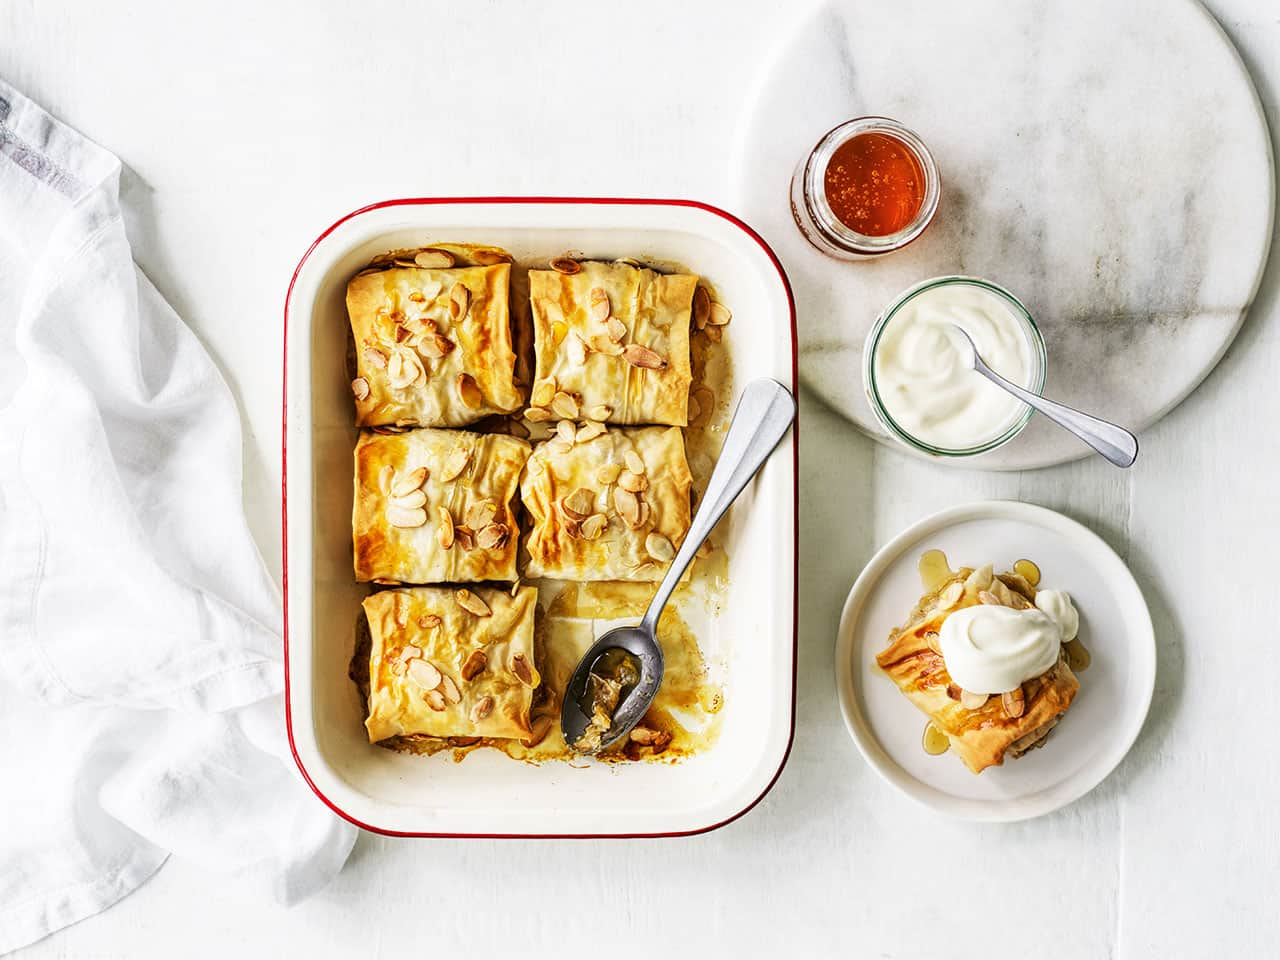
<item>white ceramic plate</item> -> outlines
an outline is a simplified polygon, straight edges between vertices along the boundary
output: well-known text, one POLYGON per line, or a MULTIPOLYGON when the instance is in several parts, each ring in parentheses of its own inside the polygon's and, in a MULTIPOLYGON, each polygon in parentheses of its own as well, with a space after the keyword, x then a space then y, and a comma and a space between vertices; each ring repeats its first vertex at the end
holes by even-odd
POLYGON ((730 557, 729 586, 723 607, 697 633, 704 651, 713 650, 726 682, 721 734, 713 748, 677 764, 523 764, 491 750, 475 751, 459 764, 445 755, 409 756, 370 746, 363 727, 364 708, 347 674, 355 618, 366 589, 353 581, 351 566, 351 456, 356 437, 343 363, 348 325, 344 297, 348 279, 377 253, 442 241, 495 244, 509 249, 520 263, 546 259, 566 251, 601 260, 629 256, 653 262, 680 262, 706 276, 734 313, 724 344, 731 352, 736 392, 754 377, 769 376, 794 389, 795 318, 786 277, 768 247, 749 228, 725 212, 691 201, 520 198, 390 200, 350 214, 321 235, 299 264, 286 303, 284 502, 287 714, 294 756, 313 790, 340 815, 369 830, 411 836, 653 836, 698 832, 721 825, 749 810, 775 782, 789 751, 794 719, 796 451, 794 433, 786 438, 719 528, 730 557))
POLYGON ((912 798, 945 814, 974 821, 1014 821, 1046 814, 1077 799, 1101 782, 1118 764, 1139 734, 1151 701, 1155 676, 1155 645, 1152 623, 1144 598, 1125 564, 1101 538, 1080 524, 1053 511, 1021 502, 991 501, 955 507, 930 516, 902 532, 875 555, 855 583, 843 610, 836 647, 837 687, 846 724, 861 753, 878 773, 912 798), (1080 675, 1081 691, 1043 747, 975 776, 951 753, 930 757, 921 747, 926 719, 875 665, 875 654, 885 647, 890 629, 901 624, 921 593, 917 562, 922 552, 933 547, 945 550, 953 568, 991 563, 1006 570, 1018 559, 1031 558, 1041 569, 1043 586, 1068 591, 1081 614, 1080 635, 1093 661, 1080 675))

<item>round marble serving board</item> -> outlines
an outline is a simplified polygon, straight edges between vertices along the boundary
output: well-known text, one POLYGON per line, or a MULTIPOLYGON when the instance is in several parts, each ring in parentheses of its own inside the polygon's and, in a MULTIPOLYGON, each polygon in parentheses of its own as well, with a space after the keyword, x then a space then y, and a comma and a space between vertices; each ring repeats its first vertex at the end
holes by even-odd
MULTIPOLYGON (((942 274, 976 274, 1007 286, 1027 305, 1043 331, 1050 357, 1045 394, 1137 429, 1147 427, 1187 395, 1214 366, 1234 336, 1257 287, 1267 257, 1274 202, 1272 158, 1265 118, 1248 74, 1217 22, 1194 0, 1044 0, 1040 2, 900 0, 887 4, 868 1, 825 3, 783 44, 745 115, 736 156, 736 191, 742 216, 767 238, 786 266, 797 297, 801 380, 851 421, 888 443, 867 405, 861 380, 862 342, 879 311, 902 290, 921 279, 942 274), (828 258, 807 245, 791 218, 787 189, 794 167, 826 130, 843 120, 862 115, 889 115, 919 132, 936 157, 943 187, 937 216, 921 238, 896 254, 852 264, 828 258)), ((989 469, 1035 468, 1077 458, 1089 450, 1039 416, 1015 441, 987 455, 958 464, 989 469)))

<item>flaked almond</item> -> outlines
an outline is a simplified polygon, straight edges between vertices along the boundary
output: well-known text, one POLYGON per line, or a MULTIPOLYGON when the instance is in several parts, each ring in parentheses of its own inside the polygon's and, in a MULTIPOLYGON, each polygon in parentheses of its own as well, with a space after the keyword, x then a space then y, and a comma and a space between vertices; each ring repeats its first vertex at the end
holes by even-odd
POLYGON ((627 450, 624 456, 624 462, 628 470, 636 474, 644 474, 646 470, 643 459, 633 450, 627 450))
POLYGON ((454 382, 459 398, 464 405, 471 409, 478 409, 483 401, 483 395, 476 381, 472 375, 464 372, 459 374, 454 382))
POLYGON ((646 525, 649 521, 651 513, 651 509, 648 503, 641 499, 639 502, 639 514, 638 521, 635 526, 642 527, 646 525))
POLYGON ((365 348, 364 353, 365 358, 368 363, 375 368, 380 369, 386 369, 388 362, 388 355, 378 348, 369 346, 365 348))
POLYGON ((412 302, 419 303, 425 302, 426 299, 423 293, 419 291, 413 291, 408 295, 408 299, 412 302))
POLYGON ((707 319, 707 325, 712 326, 719 327, 727 325, 730 321, 732 315, 730 310, 726 306, 716 301, 711 302, 707 319))
POLYGON ((475 545, 475 536, 473 530, 464 524, 460 525, 455 525, 455 541, 462 550, 469 551, 473 549, 475 545))
POLYGON ((573 421, 569 420, 560 420, 556 426, 556 433, 558 437, 568 443, 573 444, 576 440, 576 427, 573 421))
POLYGON ((620 487, 615 487, 613 493, 613 500, 615 508, 624 521, 630 527, 634 529, 640 525, 640 503, 635 493, 625 490, 620 487))
POLYGON ((411 334, 410 330, 402 324, 397 324, 395 328, 394 335, 395 342, 402 343, 406 341, 410 338, 411 334))
POLYGON ((960 601, 964 593, 964 586, 963 582, 957 580, 947 585, 939 595, 938 600, 939 608, 945 610, 952 608, 960 601))
POLYGON ((635 493, 640 493, 647 489, 649 484, 647 478, 642 474, 626 471, 621 473, 617 480, 618 484, 622 489, 635 493))
POLYGON ((426 492, 420 489, 416 489, 402 496, 389 498, 390 504, 402 509, 412 509, 424 507, 426 504, 426 492))
POLYGON ((960 700, 961 706, 970 711, 975 711, 982 708, 990 697, 986 694, 980 694, 961 689, 960 700))
POLYGON ((435 665, 424 659, 418 658, 410 661, 407 668, 408 677, 427 690, 434 690, 441 682, 442 677, 441 673, 435 665))
POLYGON ((441 505, 437 507, 438 525, 437 538, 441 547, 446 550, 450 549, 453 545, 455 540, 455 530, 452 516, 447 507, 441 505))
POLYGON ((695 328, 699 330, 704 329, 707 323, 710 310, 710 299, 706 289, 699 285, 695 290, 692 302, 692 318, 695 328))
POLYGON ((633 343, 626 346, 622 355, 624 360, 630 364, 640 368, 661 370, 667 366, 667 361, 657 353, 646 347, 633 343))
POLYGON ((416 357, 398 350, 389 357, 387 368, 388 380, 391 387, 395 389, 404 389, 420 378, 424 371, 416 357))
POLYGON ((543 741, 551 729, 553 721, 553 717, 549 716, 543 716, 532 723, 530 737, 520 742, 527 748, 531 748, 535 747, 543 741))
POLYGON ((464 680, 469 682, 485 670, 488 660, 487 654, 482 650, 475 650, 468 657, 461 669, 461 673, 464 680))
POLYGON ((391 484, 395 475, 394 467, 389 464, 384 464, 379 472, 378 479, 378 487, 383 494, 390 495, 391 484))
POLYGON ((581 264, 576 260, 567 256, 560 256, 551 260, 549 265, 556 272, 566 275, 575 275, 581 271, 581 264))
POLYGON ((578 419, 579 411, 579 403, 572 395, 561 391, 555 393, 550 405, 553 412, 559 417, 572 420, 578 419))
POLYGON ((562 500, 562 507, 569 516, 576 520, 583 520, 593 512, 595 501, 595 494, 587 488, 579 487, 562 500))
POLYGON ((553 419, 555 415, 550 411, 538 406, 534 406, 526 409, 523 414, 524 419, 533 422, 545 422, 553 419))
POLYGON ((722 332, 723 328, 719 326, 713 326, 709 324, 702 332, 705 337, 710 341, 714 343, 720 343, 722 340, 722 332))
MULTIPOLYGON (((443 282, 439 280, 431 280, 422 285, 421 292, 425 302, 429 303, 439 296, 443 288, 443 282)), ((434 329, 434 323, 431 328, 434 329)))
POLYGON ((625 324, 616 317, 610 316, 607 322, 607 334, 610 339, 615 342, 619 342, 626 336, 627 330, 625 324))
POLYGON ((577 366, 583 366, 586 362, 589 347, 576 331, 570 331, 565 340, 565 349, 569 362, 577 366))
POLYGON ((488 266, 510 261, 510 256, 502 251, 487 249, 477 249, 472 252, 471 257, 476 264, 482 266, 488 266))
POLYGON ((464 517, 465 524, 475 530, 479 530, 490 523, 497 514, 497 506, 492 500, 480 500, 471 504, 466 511, 464 517))
POLYGON ((455 595, 456 603, 465 610, 479 617, 490 617, 491 611, 487 604, 479 597, 467 589, 459 589, 455 595))
POLYGON ((595 540, 603 533, 607 526, 608 521, 606 516, 602 514, 596 513, 584 519, 579 526, 579 531, 582 537, 587 540, 595 540))
POLYGON ((354 396, 358 401, 362 401, 368 398, 370 391, 370 386, 368 382, 365 378, 357 378, 351 382, 351 389, 354 396))
POLYGON ((454 256, 447 251, 434 248, 426 248, 416 254, 413 260, 416 266, 426 269, 445 269, 453 267, 455 262, 454 256))
POLYGON ((989 605, 1003 605, 1000 599, 991 592, 986 590, 980 590, 978 593, 978 599, 980 604, 989 605))
POLYGON ((417 623, 420 628, 424 630, 429 630, 440 626, 443 622, 441 616, 434 614, 428 614, 418 618, 417 623))
POLYGON ((398 676, 402 676, 405 674, 406 668, 404 663, 399 661, 391 661, 391 670, 394 675, 398 676))
POLYGON ((530 401, 531 405, 538 407, 546 407, 550 405, 557 391, 557 386, 555 378, 544 378, 536 382, 531 390, 530 401))
POLYGON ((456 321, 463 317, 467 314, 471 301, 471 292, 463 282, 459 281, 454 283, 450 290, 450 296, 449 311, 451 319, 456 321))
POLYGON ((417 348, 419 352, 430 359, 440 359, 446 356, 454 349, 455 343, 440 333, 429 332, 418 343, 417 348))
POLYGON ((606 421, 612 412, 612 408, 604 404, 598 404, 586 411, 586 416, 590 419, 596 421, 606 421))
POLYGON ((607 292, 603 288, 595 287, 590 290, 589 297, 589 312, 592 319, 602 323, 606 322, 610 317, 611 307, 607 292))
POLYGON ((447 704, 443 694, 436 690, 430 690, 425 694, 424 699, 430 709, 436 712, 440 712, 446 709, 447 704))
POLYGON ((424 654, 420 647, 412 644, 407 644, 401 650, 398 658, 402 661, 406 661, 421 657, 424 654))
POLYGON ((672 736, 667 733, 642 726, 636 726, 630 732, 629 736, 630 740, 643 746, 664 746, 670 742, 672 736))
POLYGON ((422 526, 426 523, 427 517, 425 510, 421 508, 406 509, 392 505, 388 505, 386 512, 387 522, 392 526, 403 528, 414 528, 422 526))
POLYGON ((1022 716, 1025 711, 1025 696, 1022 690, 1021 686, 1013 690, 1002 694, 1002 705, 1008 717, 1015 719, 1022 716))
POLYGON ((646 552, 655 560, 662 563, 671 561, 675 555, 675 549, 671 541, 665 536, 656 532, 651 532, 645 539, 646 552))
POLYGON ((471 457, 471 451, 463 447, 455 447, 446 458, 440 472, 440 479, 446 482, 453 481, 466 469, 471 457))
POLYGON ((596 481, 604 485, 611 484, 617 480, 622 470, 622 465, 617 463, 606 463, 599 468, 596 473, 596 481))
POLYGON ((393 496, 398 497, 405 496, 415 490, 419 490, 423 485, 427 477, 427 469, 421 466, 399 475, 391 482, 389 493, 393 496))
POLYGON ((477 531, 475 538, 476 545, 483 549, 500 549, 508 542, 510 531, 506 524, 498 523, 489 523, 477 531))
POLYGON ((574 438, 576 443, 586 443, 605 433, 606 429, 603 424, 597 421, 592 420, 586 422, 581 426, 577 430, 574 438))
POLYGON ((531 687, 536 687, 540 681, 538 673, 523 654, 516 654, 511 658, 509 666, 511 671, 523 685, 531 687))
POLYGON ((472 722, 478 722, 487 718, 492 712, 494 704, 494 697, 486 695, 476 702, 473 706, 470 712, 470 718, 472 722))
POLYGON ((447 674, 443 676, 441 691, 448 702, 455 705, 461 701, 461 694, 456 682, 447 674))
POLYGON ((618 357, 623 355, 624 351, 624 347, 620 344, 610 339, 607 335, 599 334, 589 336, 588 343, 592 351, 609 356, 618 357))
POLYGON ((569 454, 573 448, 573 444, 567 442, 558 437, 548 441, 545 445, 545 449, 549 455, 562 456, 569 454))

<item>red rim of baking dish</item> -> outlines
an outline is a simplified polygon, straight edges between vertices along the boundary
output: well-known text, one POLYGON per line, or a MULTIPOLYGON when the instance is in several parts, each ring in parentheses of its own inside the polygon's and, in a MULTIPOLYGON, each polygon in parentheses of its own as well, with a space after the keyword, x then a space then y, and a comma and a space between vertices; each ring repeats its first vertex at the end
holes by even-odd
POLYGON ((776 270, 787 298, 791 336, 791 390, 798 382, 798 346, 795 301, 786 272, 768 243, 744 221, 723 209, 696 200, 674 199, 521 196, 499 197, 435 197, 390 199, 364 206, 338 219, 315 239, 299 261, 289 283, 284 310, 282 370, 282 585, 284 605, 283 629, 286 725, 291 752, 299 771, 316 796, 337 815, 363 830, 390 837, 502 839, 634 839, 691 836, 709 832, 731 823, 752 810, 773 789, 789 759, 795 733, 798 640, 799 554, 799 411, 792 426, 793 479, 793 587, 790 725, 785 749, 776 771, 759 795, 735 814, 712 824, 688 830, 639 833, 462 833, 402 831, 387 829, 362 822, 329 799, 315 784, 297 751, 292 724, 290 661, 289 657, 287 440, 288 378, 287 352, 289 309, 294 288, 301 270, 317 247, 340 226, 364 214, 387 207, 462 204, 576 204, 674 206, 699 209, 731 223, 757 243, 776 270))

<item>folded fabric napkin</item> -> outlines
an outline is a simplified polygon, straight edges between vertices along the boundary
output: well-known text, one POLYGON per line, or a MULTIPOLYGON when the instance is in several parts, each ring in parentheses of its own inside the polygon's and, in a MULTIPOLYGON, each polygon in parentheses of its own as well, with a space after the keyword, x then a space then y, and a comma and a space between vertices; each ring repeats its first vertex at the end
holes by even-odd
POLYGON ((143 883, 171 853, 270 888, 286 904, 307 896, 327 883, 347 858, 355 833, 312 796, 293 766, 284 735, 280 598, 248 530, 242 509, 240 424, 233 398, 209 356, 133 262, 118 203, 119 161, 0 82, 0 730, 0 954, 104 909, 143 883))

